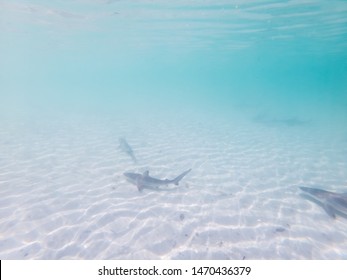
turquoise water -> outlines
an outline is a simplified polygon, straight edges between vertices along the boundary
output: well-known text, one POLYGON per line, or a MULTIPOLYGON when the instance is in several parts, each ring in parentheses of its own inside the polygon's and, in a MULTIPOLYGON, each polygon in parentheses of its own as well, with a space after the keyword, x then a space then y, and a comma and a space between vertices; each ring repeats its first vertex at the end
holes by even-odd
MULTIPOLYGON (((346 111, 346 22, 347 6, 344 1, 245 1, 157 1, 49 1, 1 1, 1 90, 5 106, 10 112, 22 105, 26 110, 40 105, 48 110, 69 107, 73 110, 92 108, 102 111, 122 103, 131 106, 141 103, 144 107, 157 106, 184 106, 192 109, 210 107, 217 111, 225 111, 241 106, 266 110, 284 111, 293 114, 328 115, 346 111)), ((338 119, 347 118, 342 112, 338 119)))
POLYGON ((18 259, 31 258, 55 259, 59 258, 194 259, 346 259, 347 241, 346 218, 333 219, 320 207, 300 196, 297 186, 316 187, 338 192, 347 192, 347 1, 232 1, 192 0, 162 1, 156 0, 130 1, 114 0, 38 1, 0 1, 0 205, 0 257, 18 259), (127 171, 141 173, 149 169, 155 178, 172 178, 192 167, 191 173, 184 178, 183 187, 170 196, 163 192, 138 192, 136 187, 126 183, 123 173, 127 171), (125 137, 134 151, 137 159, 136 165, 118 146, 118 137, 125 137))

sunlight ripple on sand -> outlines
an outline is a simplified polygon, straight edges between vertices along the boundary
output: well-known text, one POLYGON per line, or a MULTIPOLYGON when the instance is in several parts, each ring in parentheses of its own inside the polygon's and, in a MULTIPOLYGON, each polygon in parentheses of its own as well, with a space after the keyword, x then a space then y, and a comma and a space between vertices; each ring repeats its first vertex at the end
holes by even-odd
POLYGON ((299 127, 263 126, 249 122, 220 121, 218 127, 210 123, 180 116, 162 122, 146 120, 133 122, 124 118, 45 122, 33 124, 18 124, 10 129, 4 125, 0 133, 0 259, 336 259, 347 258, 347 222, 340 219, 333 221, 318 207, 300 197, 296 185, 317 183, 337 189, 347 177, 346 147, 339 147, 340 153, 336 153, 337 146, 326 146, 324 137, 315 137, 314 132, 299 127), (171 179, 190 167, 192 171, 180 183, 179 187, 173 186, 156 191, 146 189, 140 193, 135 186, 127 182, 122 174, 126 171, 137 172, 150 171, 151 176, 171 179), (137 165, 118 148, 118 137, 126 136, 138 159, 137 165), (293 137, 293 128, 298 131, 293 137))

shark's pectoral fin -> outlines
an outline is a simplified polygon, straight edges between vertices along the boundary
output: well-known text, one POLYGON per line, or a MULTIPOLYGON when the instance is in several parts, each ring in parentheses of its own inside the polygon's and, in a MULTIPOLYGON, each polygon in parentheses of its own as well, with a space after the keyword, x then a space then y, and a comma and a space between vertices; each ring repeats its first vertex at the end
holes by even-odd
POLYGON ((334 208, 330 205, 327 203, 325 203, 322 205, 324 209, 326 212, 330 217, 335 219, 336 217, 336 212, 334 208))
POLYGON ((142 192, 142 191, 144 188, 142 184, 137 184, 138 191, 141 192, 142 192))
POLYGON ((331 199, 334 203, 343 208, 347 210, 347 197, 342 197, 343 196, 339 197, 335 197, 331 199))
POLYGON ((139 193, 140 191, 141 193, 144 187, 142 183, 142 179, 141 181, 139 178, 136 180, 136 185, 138 189, 139 193))

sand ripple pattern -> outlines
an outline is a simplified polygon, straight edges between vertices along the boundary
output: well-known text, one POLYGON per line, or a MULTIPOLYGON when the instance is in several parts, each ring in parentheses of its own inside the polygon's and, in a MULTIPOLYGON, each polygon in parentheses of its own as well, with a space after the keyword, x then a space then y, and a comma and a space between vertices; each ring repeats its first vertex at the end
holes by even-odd
POLYGON ((313 128, 263 126, 248 120, 234 121, 217 119, 202 122, 198 119, 168 115, 161 118, 145 119, 108 118, 102 119, 84 118, 45 120, 34 122, 3 122, 0 131, 0 259, 347 259, 347 221, 342 219, 333 220, 319 207, 300 197, 297 185, 318 185, 339 191, 347 180, 347 150, 342 141, 332 141, 329 135, 322 135, 313 128), (122 174, 126 171, 143 172, 148 169, 155 178, 172 178, 189 168, 193 170, 182 181, 179 187, 171 186, 157 191, 145 190, 140 194, 135 186, 127 182, 122 174), (137 165, 118 148, 118 137, 126 137, 138 159, 137 165))

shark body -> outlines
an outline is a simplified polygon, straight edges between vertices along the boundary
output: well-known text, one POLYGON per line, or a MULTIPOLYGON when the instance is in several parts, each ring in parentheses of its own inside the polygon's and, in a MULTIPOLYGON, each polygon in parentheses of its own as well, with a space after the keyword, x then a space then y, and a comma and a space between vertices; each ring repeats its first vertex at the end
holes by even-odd
POLYGON ((154 189, 158 189, 160 186, 172 184, 178 185, 181 179, 188 174, 191 170, 192 169, 190 169, 175 177, 177 178, 171 179, 159 179, 149 176, 149 171, 145 171, 143 174, 137 173, 125 172, 124 175, 127 179, 130 182, 137 186, 138 190, 141 191, 145 188, 154 189))
POLYGON ((137 163, 137 160, 131 147, 128 143, 125 138, 119 138, 119 146, 122 151, 130 156, 134 163, 137 163))
POLYGON ((339 193, 327 191, 322 189, 305 187, 299 187, 305 193, 304 197, 315 203, 323 208, 329 216, 335 219, 337 215, 347 218, 347 193, 339 193))

